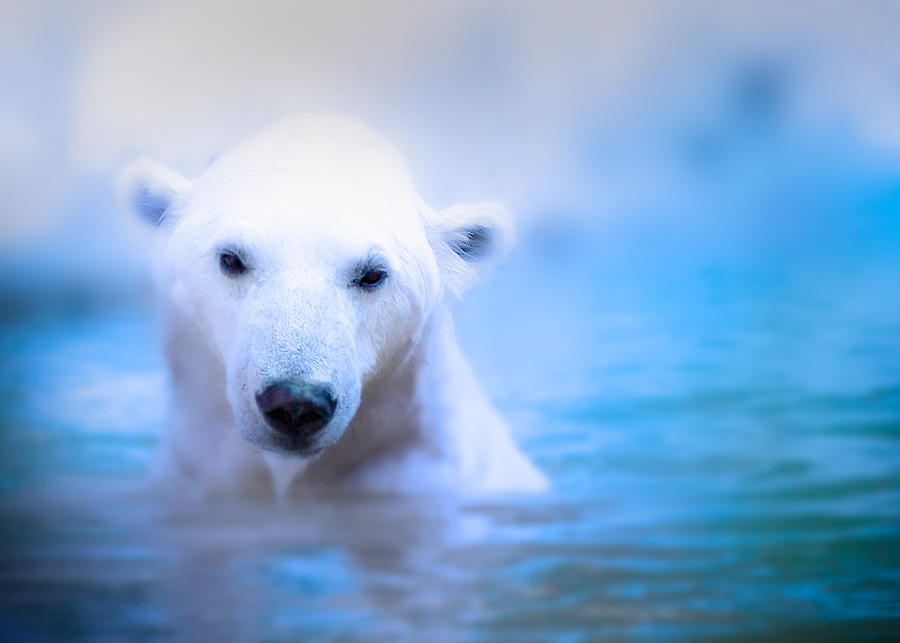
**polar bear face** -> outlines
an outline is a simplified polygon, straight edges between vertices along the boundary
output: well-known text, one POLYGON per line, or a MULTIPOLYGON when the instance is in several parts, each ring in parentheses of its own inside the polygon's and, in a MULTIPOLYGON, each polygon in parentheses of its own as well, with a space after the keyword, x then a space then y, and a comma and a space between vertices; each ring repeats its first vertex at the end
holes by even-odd
POLYGON ((421 330, 447 290, 457 292, 503 247, 506 214, 494 205, 460 206, 436 213, 419 200, 403 162, 391 147, 355 121, 326 117, 300 117, 283 121, 218 159, 200 178, 191 182, 156 164, 141 161, 125 173, 124 190, 139 214, 158 226, 161 248, 158 277, 178 314, 194 323, 225 369, 227 398, 242 437, 261 449, 310 456, 335 443, 357 411, 365 387, 402 361, 414 348, 421 330))

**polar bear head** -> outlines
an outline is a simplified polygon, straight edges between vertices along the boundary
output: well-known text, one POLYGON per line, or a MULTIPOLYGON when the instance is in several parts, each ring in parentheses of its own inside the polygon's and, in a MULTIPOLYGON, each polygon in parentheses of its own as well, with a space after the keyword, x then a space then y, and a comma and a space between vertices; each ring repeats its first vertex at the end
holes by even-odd
POLYGON ((447 292, 458 294, 509 245, 511 228, 507 214, 498 204, 460 205, 436 212, 423 203, 414 190, 407 168, 395 149, 358 122, 338 117, 306 116, 286 119, 218 158, 199 179, 191 181, 149 160, 137 161, 122 173, 121 192, 134 211, 156 227, 160 245, 157 275, 165 297, 181 316, 194 324, 224 368, 227 398, 242 438, 262 449, 305 456, 313 455, 337 441, 356 412, 368 386, 415 351, 424 325, 447 292))

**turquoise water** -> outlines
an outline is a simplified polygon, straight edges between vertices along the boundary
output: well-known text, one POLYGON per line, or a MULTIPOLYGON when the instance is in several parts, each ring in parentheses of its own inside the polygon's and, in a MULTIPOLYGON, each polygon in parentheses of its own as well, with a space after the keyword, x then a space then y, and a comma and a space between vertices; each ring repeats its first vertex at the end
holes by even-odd
POLYGON ((0 516, 0 635, 5 640, 81 639, 102 640, 546 640, 575 641, 617 638, 699 639, 740 637, 895 638, 900 634, 900 259, 895 240, 855 227, 833 243, 748 247, 739 237, 689 246, 663 232, 594 229, 589 237, 563 227, 535 231, 506 266, 455 308, 462 347, 528 452, 554 482, 550 494, 457 504, 447 500, 317 496, 280 505, 268 500, 195 502, 156 499, 141 489, 164 416, 165 385, 154 313, 141 303, 32 307, 6 316, 0 341, 0 516))

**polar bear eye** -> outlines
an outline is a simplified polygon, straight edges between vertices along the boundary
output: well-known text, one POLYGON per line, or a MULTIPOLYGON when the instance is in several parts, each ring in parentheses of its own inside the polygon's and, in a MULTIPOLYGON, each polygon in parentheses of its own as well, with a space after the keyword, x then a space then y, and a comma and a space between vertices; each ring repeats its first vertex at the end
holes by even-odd
POLYGON ((371 269, 364 272, 355 282, 359 287, 366 289, 373 289, 380 285, 387 276, 386 270, 380 269, 371 269))
POLYGON ((219 262, 222 272, 231 277, 239 276, 247 271, 247 267, 240 258, 236 254, 229 252, 222 252, 219 256, 219 262))

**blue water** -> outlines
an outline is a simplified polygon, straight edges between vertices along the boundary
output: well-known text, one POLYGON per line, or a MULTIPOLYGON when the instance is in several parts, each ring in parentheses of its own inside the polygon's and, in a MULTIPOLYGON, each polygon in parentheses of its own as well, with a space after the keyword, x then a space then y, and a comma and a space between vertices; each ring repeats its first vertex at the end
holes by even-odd
MULTIPOLYGON (((553 480, 553 492, 541 497, 503 498, 477 503, 373 497, 317 497, 279 505, 269 500, 196 502, 156 499, 141 490, 164 417, 165 383, 154 311, 138 301, 27 306, 5 316, 0 343, 0 635, 3 639, 200 640, 595 640, 602 637, 696 639, 731 637, 895 638, 900 634, 900 264, 896 218, 880 223, 871 217, 834 227, 807 244, 793 231, 776 240, 720 229, 704 240, 647 222, 580 230, 578 221, 532 228, 509 263, 454 308, 462 347, 529 454, 553 480)), ((867 201, 869 211, 898 211, 890 194, 867 201)))

